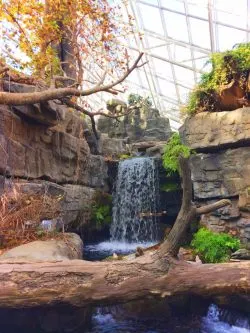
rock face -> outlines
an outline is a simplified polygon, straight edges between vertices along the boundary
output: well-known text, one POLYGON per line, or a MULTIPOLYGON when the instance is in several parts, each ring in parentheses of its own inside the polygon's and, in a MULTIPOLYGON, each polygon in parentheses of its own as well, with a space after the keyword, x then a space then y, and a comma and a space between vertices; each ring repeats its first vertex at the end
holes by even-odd
POLYGON ((190 162, 194 191, 194 197, 197 203, 202 202, 210 203, 219 198, 230 198, 232 201, 232 207, 226 207, 210 214, 202 216, 201 223, 214 231, 229 232, 234 235, 238 235, 244 243, 250 242, 250 198, 249 194, 250 182, 250 148, 249 144, 250 140, 250 108, 243 108, 232 111, 216 112, 207 113, 209 112, 200 113, 186 120, 180 131, 183 143, 199 152, 191 157, 190 162))
POLYGON ((81 239, 77 234, 69 233, 63 234, 61 239, 52 239, 44 241, 36 241, 21 245, 5 252, 5 253, 0 256, 0 260, 4 260, 9 259, 13 260, 38 261, 48 261, 72 259, 82 259, 83 249, 83 243, 81 239))
MULTIPOLYGON (((0 105, 0 195, 6 188, 18 183, 21 190, 27 193, 46 193, 63 196, 62 205, 62 214, 65 224, 79 219, 82 224, 88 218, 90 203, 96 189, 108 191, 108 168, 102 155, 96 155, 97 151, 96 143, 86 122, 76 111, 65 106, 58 99, 47 103, 24 106, 8 106, 0 105)), ((9 87, 11 92, 26 92, 33 91, 34 87, 22 84, 11 83, 9 87)), ((7 89, 6 81, 3 86, 7 89)))
POLYGON ((0 174, 29 179, 44 179, 52 181, 56 183, 75 183, 93 187, 100 187, 104 186, 106 176, 103 157, 91 155, 89 147, 84 135, 85 123, 81 122, 80 118, 68 111, 67 116, 57 126, 51 127, 44 126, 26 121, 13 113, 8 107, 0 106, 0 141, 1 145, 0 154, 0 174))
POLYGON ((179 130, 183 143, 196 150, 207 152, 211 150, 216 150, 226 148, 232 148, 242 146, 250 142, 250 106, 232 111, 216 112, 202 112, 192 117, 186 119, 185 123, 179 130))
POLYGON ((207 153, 209 154, 202 153, 192 156, 191 161, 192 174, 194 185, 194 193, 196 199, 219 198, 231 197, 236 196, 247 187, 250 186, 250 180, 249 176, 250 172, 250 147, 241 147, 241 148, 221 150, 217 153, 207 153))
MULTIPOLYGON (((129 115, 119 118, 119 121, 110 118, 100 117, 98 121, 98 128, 101 132, 109 135, 109 137, 122 139, 126 138, 130 143, 134 142, 149 141, 166 141, 170 137, 172 133, 169 122, 167 118, 160 116, 159 110, 149 107, 139 107, 129 114, 129 115)), ((124 103, 123 104, 115 106, 117 107, 125 108, 124 103)))

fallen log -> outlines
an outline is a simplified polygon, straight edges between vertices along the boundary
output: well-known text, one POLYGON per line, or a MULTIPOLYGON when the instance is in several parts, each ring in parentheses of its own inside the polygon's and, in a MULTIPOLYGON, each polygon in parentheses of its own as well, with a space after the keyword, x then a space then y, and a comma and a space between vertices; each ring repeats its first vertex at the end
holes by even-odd
POLYGON ((21 308, 25 307, 44 306, 60 304, 67 304, 81 307, 91 305, 104 305, 130 301, 143 298, 161 297, 165 298, 191 294, 208 298, 213 297, 250 293, 250 262, 218 264, 200 264, 180 262, 172 263, 171 267, 167 272, 154 262, 152 255, 146 258, 140 257, 130 262, 89 262, 78 260, 56 262, 34 263, 0 263, 0 301, 1 307, 21 308))
POLYGON ((211 205, 197 208, 192 202, 192 188, 191 175, 187 158, 180 158, 181 175, 183 182, 183 200, 181 209, 173 228, 165 241, 160 245, 159 249, 153 249, 134 259, 128 260, 120 260, 108 262, 92 262, 77 260, 54 262, 22 262, 4 261, 0 262, 0 307, 29 307, 62 304, 68 304, 76 306, 111 304, 130 301, 143 298, 154 297, 173 297, 183 294, 192 294, 205 297, 228 295, 250 292, 250 262, 206 265, 179 261, 175 259, 181 245, 181 241, 184 236, 189 225, 197 215, 209 212, 229 204, 230 200, 222 200, 211 205))

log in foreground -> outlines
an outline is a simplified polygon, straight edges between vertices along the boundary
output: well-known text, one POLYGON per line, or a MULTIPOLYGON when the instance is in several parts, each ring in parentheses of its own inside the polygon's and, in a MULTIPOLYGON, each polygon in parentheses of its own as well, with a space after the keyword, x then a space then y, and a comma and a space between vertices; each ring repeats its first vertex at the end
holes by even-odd
POLYGON ((116 262, 112 263, 96 262, 88 262, 79 260, 65 261, 53 263, 0 263, 0 307, 28 307, 64 304, 79 306, 112 304, 150 297, 171 297, 190 294, 205 297, 245 294, 250 292, 250 262, 218 264, 202 264, 178 262, 173 264, 169 271, 165 272, 156 267, 152 255, 146 259, 141 257, 131 262, 116 262))
POLYGON ((57 262, 14 262, 8 261, 0 262, 0 307, 29 307, 62 304, 67 304, 78 306, 112 304, 150 297, 173 297, 178 295, 192 294, 205 297, 228 295, 250 292, 250 262, 206 265, 185 262, 174 259, 178 252, 183 238, 189 225, 197 215, 210 212, 221 207, 231 204, 229 200, 223 200, 208 206, 197 208, 192 202, 192 188, 191 175, 187 159, 181 158, 180 163, 183 186, 183 200, 181 209, 176 221, 168 237, 157 251, 147 251, 140 257, 134 259, 109 262, 91 262, 79 260, 72 260, 57 262))

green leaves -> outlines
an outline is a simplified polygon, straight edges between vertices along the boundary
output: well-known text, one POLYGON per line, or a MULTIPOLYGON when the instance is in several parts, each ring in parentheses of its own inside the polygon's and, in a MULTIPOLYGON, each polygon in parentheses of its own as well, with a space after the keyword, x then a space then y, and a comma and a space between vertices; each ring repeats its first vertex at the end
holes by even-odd
POLYGON ((240 243, 239 239, 234 238, 226 233, 215 233, 205 228, 201 228, 194 236, 193 241, 192 239, 191 245, 195 250, 195 251, 201 258, 203 262, 208 263, 216 263, 228 261, 232 252, 238 250, 240 247, 240 243))
POLYGON ((166 170, 168 175, 170 175, 176 172, 179 172, 179 156, 181 155, 186 158, 190 157, 191 152, 190 148, 189 148, 181 143, 181 141, 180 137, 178 133, 174 133, 170 139, 169 140, 164 149, 163 160, 163 166, 166 170))
POLYGON ((100 191, 96 191, 95 196, 94 194, 93 202, 91 208, 91 219, 96 229, 100 229, 105 225, 107 225, 111 223, 112 206, 112 198, 110 194, 100 191))
POLYGON ((131 94, 133 93, 129 94, 128 99, 128 104, 131 105, 136 105, 136 104, 144 106, 151 107, 152 105, 152 100, 151 102, 150 97, 147 97, 145 98, 138 94, 131 94))
POLYGON ((184 113, 193 114, 204 111, 216 111, 217 107, 216 100, 216 96, 220 94, 221 89, 226 85, 232 82, 235 78, 236 74, 240 76, 239 80, 242 85, 245 81, 247 76, 246 73, 250 71, 250 43, 241 43, 243 44, 238 44, 231 50, 219 53, 213 53, 210 57, 209 63, 213 66, 210 72, 202 74, 200 82, 189 95, 188 103, 183 109, 184 113))
POLYGON ((92 214, 92 219, 95 221, 97 228, 101 228, 104 224, 110 224, 111 222, 111 207, 108 205, 103 205, 99 206, 95 205, 91 208, 93 209, 92 214))

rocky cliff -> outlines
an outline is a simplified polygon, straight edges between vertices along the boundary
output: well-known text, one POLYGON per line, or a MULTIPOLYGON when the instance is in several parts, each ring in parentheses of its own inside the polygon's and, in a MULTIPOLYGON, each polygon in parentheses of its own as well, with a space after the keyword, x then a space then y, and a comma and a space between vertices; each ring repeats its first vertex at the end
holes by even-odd
MULTIPOLYGON (((1 192, 8 187, 18 184, 20 191, 31 193, 46 193, 63 196, 62 207, 64 219, 66 223, 73 221, 78 217, 80 211, 88 213, 90 203, 96 189, 107 190, 107 166, 102 156, 92 154, 95 150, 93 138, 84 119, 73 110, 68 108, 59 101, 56 100, 39 105, 24 106, 16 107, 0 106, 0 186, 1 192)), ((32 86, 11 84, 10 90, 19 92, 33 90, 32 86)), ((83 213, 80 218, 85 218, 83 213)))
POLYGON ((247 244, 250 240, 250 108, 246 107, 232 111, 216 112, 204 112, 187 119, 180 130, 180 134, 184 143, 195 150, 196 154, 191 157, 191 165, 194 190, 194 199, 198 202, 211 202, 219 198, 230 198, 232 201, 232 206, 221 209, 209 215, 202 216, 201 222, 214 231, 226 231, 239 236, 247 244))

